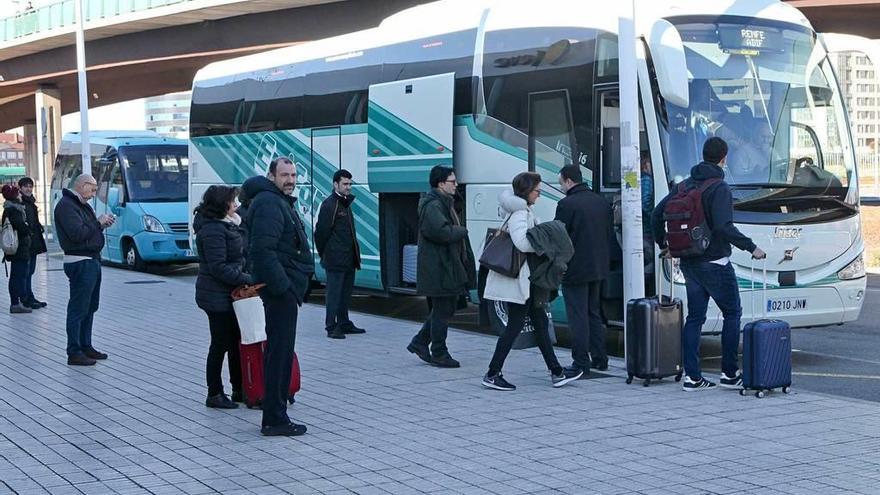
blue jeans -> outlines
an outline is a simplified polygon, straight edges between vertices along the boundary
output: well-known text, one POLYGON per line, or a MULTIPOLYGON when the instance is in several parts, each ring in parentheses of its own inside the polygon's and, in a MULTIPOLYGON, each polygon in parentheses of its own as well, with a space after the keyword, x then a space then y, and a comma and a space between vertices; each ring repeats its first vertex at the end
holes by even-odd
POLYGON ((681 270, 686 280, 688 315, 682 332, 683 362, 686 374, 694 381, 702 378, 700 364, 700 342, 702 327, 706 320, 706 315, 710 297, 717 305, 723 314, 722 343, 722 371, 729 377, 735 376, 738 370, 737 359, 742 311, 738 285, 734 268, 730 263, 724 266, 704 261, 690 261, 682 259, 681 270))
POLYGON ((92 346, 92 329, 94 313, 98 310, 101 280, 101 265, 97 259, 90 259, 72 263, 64 263, 64 271, 70 282, 70 295, 67 310, 66 328, 67 332, 67 352, 68 356, 80 354, 88 350, 95 350, 92 346))
POLYGON ((37 256, 35 255, 30 258, 28 275, 26 279, 26 284, 24 293, 25 295, 25 301, 32 302, 36 300, 32 290, 32 278, 35 272, 36 268, 37 256))
POLYGON ((8 288, 10 296, 10 304, 14 306, 20 303, 27 302, 28 298, 27 291, 28 282, 30 270, 29 265, 29 260, 12 260, 10 263, 8 288))

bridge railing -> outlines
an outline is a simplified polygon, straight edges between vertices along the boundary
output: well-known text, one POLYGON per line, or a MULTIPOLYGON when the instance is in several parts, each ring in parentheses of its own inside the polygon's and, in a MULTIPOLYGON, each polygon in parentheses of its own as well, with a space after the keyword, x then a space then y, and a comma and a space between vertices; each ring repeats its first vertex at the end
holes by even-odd
MULTIPOLYGON (((54 3, 34 8, 6 17, 0 17, 0 45, 28 36, 45 33, 75 25, 75 0, 60 0, 54 3)), ((87 22, 125 14, 143 11, 174 4, 193 1, 194 0, 83 0, 84 15, 87 22)))

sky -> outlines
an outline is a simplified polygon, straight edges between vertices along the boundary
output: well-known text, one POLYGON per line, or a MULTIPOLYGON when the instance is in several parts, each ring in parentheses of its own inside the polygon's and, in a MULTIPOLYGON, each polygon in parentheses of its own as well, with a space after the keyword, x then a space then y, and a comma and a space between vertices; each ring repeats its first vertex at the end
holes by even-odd
MULTIPOLYGON (((89 110, 89 126, 90 130, 145 130, 144 107, 144 99, 137 99, 129 101, 95 108, 89 110)), ((81 126, 80 112, 62 116, 62 133, 78 132, 81 126)))

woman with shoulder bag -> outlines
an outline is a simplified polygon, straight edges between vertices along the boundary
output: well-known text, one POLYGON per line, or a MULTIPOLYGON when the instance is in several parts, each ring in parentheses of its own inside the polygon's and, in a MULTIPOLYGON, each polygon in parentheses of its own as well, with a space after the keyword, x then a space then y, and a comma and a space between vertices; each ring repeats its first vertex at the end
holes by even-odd
POLYGON ((205 406, 213 408, 233 409, 239 406, 235 403, 243 401, 241 367, 238 343, 241 334, 232 304, 232 293, 237 287, 252 284, 251 276, 244 272, 245 257, 242 232, 239 226, 241 221, 236 212, 235 200, 237 188, 215 185, 207 189, 200 204, 196 209, 193 223, 199 260, 199 268, 196 286, 196 303, 208 316, 211 339, 206 366, 208 393, 205 406), (223 360, 227 353, 232 391, 231 400, 224 392, 221 376, 223 360))
POLYGON ((14 254, 5 254, 4 261, 10 261, 9 279, 10 313, 16 314, 21 313, 31 313, 32 309, 26 305, 27 301, 27 281, 30 274, 30 267, 31 231, 27 223, 26 208, 22 202, 19 188, 12 184, 7 184, 2 187, 2 195, 5 200, 0 226, 8 220, 18 239, 18 248, 14 254))
MULTIPOLYGON (((532 295, 534 288, 529 279, 530 274, 529 263, 524 262, 515 278, 493 271, 489 272, 483 297, 488 300, 506 302, 508 317, 506 328, 498 340, 488 371, 481 381, 484 387, 497 390, 511 391, 517 388, 505 380, 501 372, 504 363, 517 337, 523 329, 526 317, 530 318, 541 353, 550 372, 553 386, 560 387, 580 378, 582 372, 568 372, 560 364, 555 354, 548 329, 549 323, 546 311, 541 305, 533 304, 532 295)), ((508 215, 505 227, 515 248, 527 255, 536 252, 527 237, 527 231, 539 223, 532 207, 540 196, 541 176, 533 172, 522 172, 512 180, 512 190, 505 190, 499 197, 500 206, 508 215)))

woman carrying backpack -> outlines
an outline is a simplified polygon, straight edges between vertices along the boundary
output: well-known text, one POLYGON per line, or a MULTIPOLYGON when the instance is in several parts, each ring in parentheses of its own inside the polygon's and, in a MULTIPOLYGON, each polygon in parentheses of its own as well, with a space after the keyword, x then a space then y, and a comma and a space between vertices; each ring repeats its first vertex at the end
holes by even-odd
POLYGON ((5 200, 2 218, 2 231, 4 254, 4 261, 10 261, 9 279, 10 313, 32 313, 31 309, 23 304, 27 298, 27 280, 30 275, 29 265, 31 257, 30 253, 31 243, 31 232, 26 220, 26 209, 21 200, 19 188, 12 184, 5 184, 0 191, 5 200), (14 252, 10 252, 8 243, 10 228, 17 237, 18 246, 14 252))
MULTIPOLYGON (((584 373, 580 370, 566 370, 560 364, 555 354, 549 333, 549 323, 546 311, 542 304, 535 304, 532 297, 536 291, 530 280, 529 262, 524 262, 516 278, 506 276, 494 271, 489 272, 484 293, 484 299, 507 302, 508 321, 504 331, 499 338, 487 373, 482 380, 483 387, 505 391, 516 390, 515 386, 504 379, 501 370, 515 340, 523 329, 526 317, 530 318, 541 353, 550 372, 553 386, 558 388, 578 379, 584 373)), ((505 190, 499 197, 500 206, 508 216, 504 227, 516 248, 527 255, 536 251, 527 238, 527 231, 539 223, 532 207, 540 196, 541 176, 533 172, 522 172, 512 180, 512 190, 505 190)))

